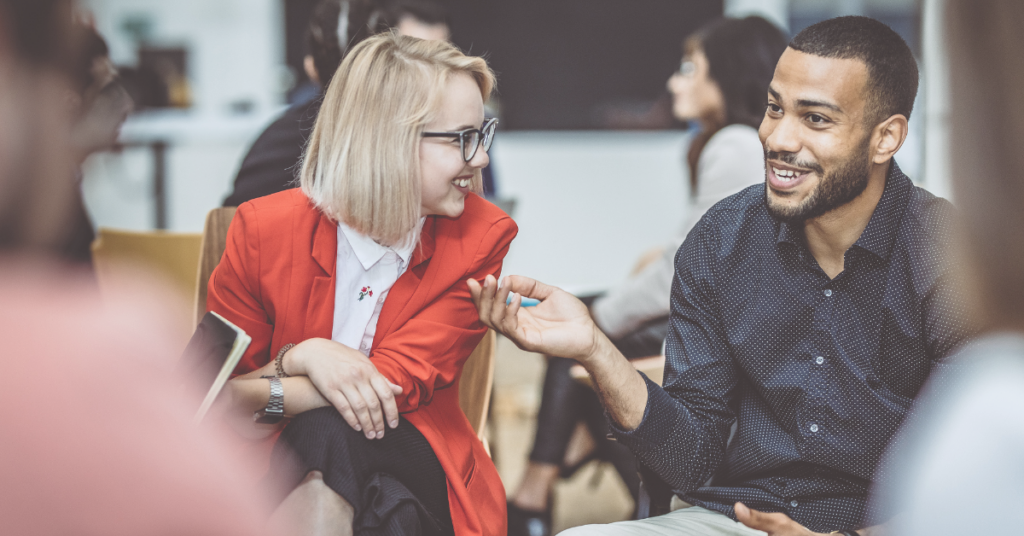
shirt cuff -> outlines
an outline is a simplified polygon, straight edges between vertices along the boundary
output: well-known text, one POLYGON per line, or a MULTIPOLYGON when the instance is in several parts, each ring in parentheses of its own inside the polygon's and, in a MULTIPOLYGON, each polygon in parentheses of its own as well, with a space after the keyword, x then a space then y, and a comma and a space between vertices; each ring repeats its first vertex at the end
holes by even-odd
POLYGON ((644 373, 637 371, 645 381, 648 393, 647 402, 641 423, 634 430, 625 430, 619 427, 609 415, 608 418, 609 426, 612 433, 619 442, 632 449, 654 445, 660 445, 669 439, 676 424, 678 402, 665 392, 663 388, 651 380, 644 373))

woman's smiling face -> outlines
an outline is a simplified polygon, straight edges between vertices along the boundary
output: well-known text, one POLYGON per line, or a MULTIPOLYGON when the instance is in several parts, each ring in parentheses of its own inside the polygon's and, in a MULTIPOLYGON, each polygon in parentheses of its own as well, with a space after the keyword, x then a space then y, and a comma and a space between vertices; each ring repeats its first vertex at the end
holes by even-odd
MULTIPOLYGON (((458 138, 426 137, 420 140, 421 216, 437 215, 455 218, 463 214, 464 200, 470 189, 468 185, 478 171, 489 164, 487 153, 480 147, 470 162, 464 162, 458 138)), ((484 106, 480 88, 472 77, 466 74, 457 74, 448 81, 441 99, 436 117, 424 127, 424 131, 435 132, 455 132, 472 128, 481 128, 484 120, 484 106)))

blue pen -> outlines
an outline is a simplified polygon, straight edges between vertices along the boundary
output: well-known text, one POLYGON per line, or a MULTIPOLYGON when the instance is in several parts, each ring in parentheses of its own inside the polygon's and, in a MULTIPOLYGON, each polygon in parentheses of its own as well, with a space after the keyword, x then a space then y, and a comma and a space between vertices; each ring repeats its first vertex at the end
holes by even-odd
MULTIPOLYGON (((521 307, 531 307, 536 306, 540 304, 540 300, 533 299, 531 298, 521 297, 521 307)), ((507 297, 506 305, 510 304, 512 300, 512 294, 509 294, 508 299, 507 297)))

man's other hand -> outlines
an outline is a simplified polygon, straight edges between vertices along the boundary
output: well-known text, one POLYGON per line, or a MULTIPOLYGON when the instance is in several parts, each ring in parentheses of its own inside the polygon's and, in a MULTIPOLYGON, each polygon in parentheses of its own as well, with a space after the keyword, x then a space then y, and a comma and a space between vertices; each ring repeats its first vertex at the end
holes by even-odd
POLYGON ((739 502, 733 506, 737 518, 741 523, 750 528, 766 532, 770 536, 809 536, 821 534, 809 530, 782 513, 767 513, 752 509, 739 502))
POLYGON ((471 279, 467 282, 474 304, 478 310, 480 319, 484 324, 507 337, 522 349, 552 356, 571 358, 586 364, 587 358, 594 354, 603 335, 594 323, 586 306, 572 295, 558 288, 522 276, 509 276, 503 279, 500 289, 496 279, 490 274, 481 282, 471 279), (521 307, 523 297, 539 300, 540 304, 530 307, 521 307))

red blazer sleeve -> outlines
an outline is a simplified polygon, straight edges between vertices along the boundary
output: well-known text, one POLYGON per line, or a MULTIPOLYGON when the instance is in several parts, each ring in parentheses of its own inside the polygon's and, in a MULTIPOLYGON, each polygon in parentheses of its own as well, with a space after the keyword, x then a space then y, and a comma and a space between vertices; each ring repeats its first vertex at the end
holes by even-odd
POLYGON ((411 412, 430 402, 435 390, 451 385, 456 379, 465 361, 479 343, 486 330, 471 299, 466 280, 470 278, 481 279, 488 275, 500 276, 502 262, 517 231, 515 223, 508 217, 496 221, 486 232, 473 259, 461 276, 437 298, 392 333, 384 337, 370 355, 370 359, 381 373, 391 381, 403 388, 403 393, 397 399, 399 412, 411 412))
POLYGON ((207 310, 217 312, 242 329, 251 336, 252 341, 235 370, 234 375, 244 374, 261 367, 269 361, 269 349, 273 334, 273 326, 262 301, 262 286, 259 278, 260 262, 260 233, 254 207, 248 202, 239 207, 230 225, 224 255, 211 276, 208 286, 207 310))

